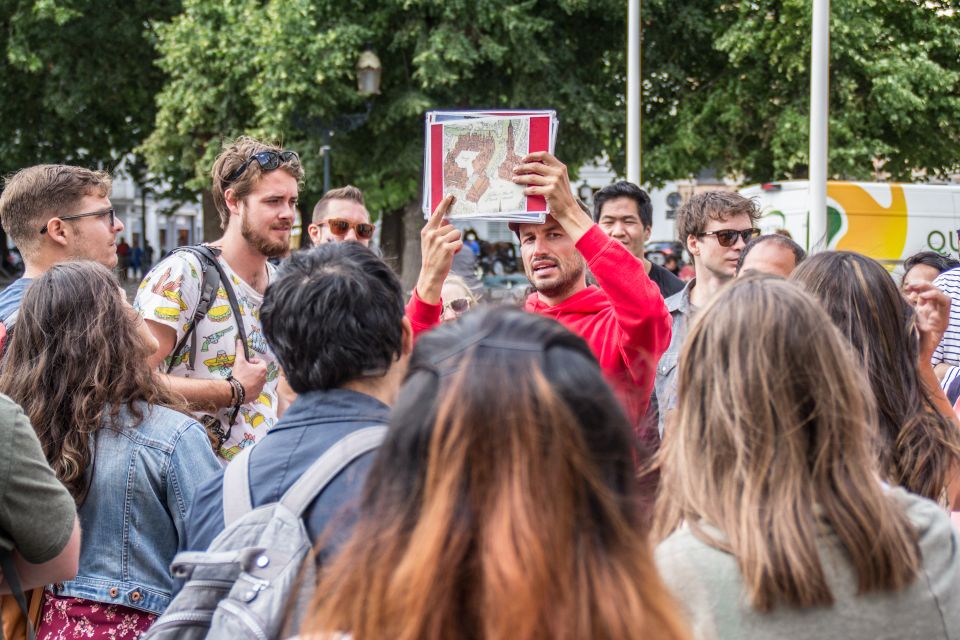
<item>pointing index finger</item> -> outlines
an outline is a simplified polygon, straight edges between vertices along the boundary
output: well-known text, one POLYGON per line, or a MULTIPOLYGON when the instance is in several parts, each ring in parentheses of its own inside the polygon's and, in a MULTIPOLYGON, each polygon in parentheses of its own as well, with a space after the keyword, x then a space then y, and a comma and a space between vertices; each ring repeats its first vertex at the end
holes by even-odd
POLYGON ((439 228, 443 222, 445 216, 455 200, 455 196, 451 195, 448 195, 443 198, 429 218, 425 226, 428 228, 433 229, 439 228))

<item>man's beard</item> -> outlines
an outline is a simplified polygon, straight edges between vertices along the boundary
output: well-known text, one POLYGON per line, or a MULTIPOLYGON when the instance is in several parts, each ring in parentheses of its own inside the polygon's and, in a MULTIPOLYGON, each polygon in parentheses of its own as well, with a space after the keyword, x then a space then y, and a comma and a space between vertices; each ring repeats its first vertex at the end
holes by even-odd
POLYGON ((241 235, 247 242, 251 246, 264 256, 270 258, 283 256, 289 251, 289 235, 287 241, 280 241, 272 240, 259 232, 250 225, 246 215, 241 215, 241 235))
POLYGON ((575 288, 585 271, 585 264, 581 262, 574 265, 564 264, 558 260, 556 261, 557 267, 561 272, 561 276, 556 280, 549 284, 538 285, 528 272, 527 276, 533 289, 537 292, 548 298, 565 298, 568 293, 575 288))

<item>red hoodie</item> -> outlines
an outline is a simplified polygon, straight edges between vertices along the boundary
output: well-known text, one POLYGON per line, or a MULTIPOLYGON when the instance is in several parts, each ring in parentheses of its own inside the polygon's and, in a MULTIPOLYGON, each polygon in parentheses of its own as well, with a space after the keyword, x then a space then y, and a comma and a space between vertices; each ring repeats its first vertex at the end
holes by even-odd
POLYGON ((657 285, 646 274, 642 262, 631 254, 621 243, 607 236, 596 224, 577 242, 576 247, 584 257, 600 287, 590 286, 554 306, 548 306, 534 293, 527 298, 524 310, 553 318, 584 339, 592 349, 606 378, 623 404, 634 427, 638 429, 647 410, 654 383, 657 362, 668 347, 671 339, 671 318, 657 285))

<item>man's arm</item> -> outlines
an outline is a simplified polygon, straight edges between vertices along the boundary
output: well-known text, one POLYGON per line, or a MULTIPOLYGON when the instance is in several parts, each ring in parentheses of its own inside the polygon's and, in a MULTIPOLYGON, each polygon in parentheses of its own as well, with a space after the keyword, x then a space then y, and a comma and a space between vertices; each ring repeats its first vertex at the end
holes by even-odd
POLYGON ((456 254, 463 246, 460 230, 452 226, 445 217, 454 201, 454 196, 447 196, 442 200, 421 231, 422 264, 416 287, 410 300, 406 307, 406 314, 411 323, 415 336, 439 324, 442 313, 442 305, 441 292, 443 283, 449 274, 456 254))
POLYGON ((572 193, 566 167, 548 152, 537 152, 525 157, 522 164, 515 168, 515 183, 527 185, 525 194, 545 196, 550 206, 550 213, 575 242, 601 288, 609 298, 621 333, 618 346, 636 381, 651 382, 653 368, 649 363, 656 363, 669 345, 671 333, 671 318, 658 288, 647 274, 642 262, 631 254, 624 246, 606 235, 577 204, 572 193))
MULTIPOLYGON (((225 380, 211 380, 188 378, 161 373, 159 377, 170 389, 184 398, 191 407, 199 411, 213 411, 231 406, 231 384, 225 380)), ((247 398, 254 399, 260 394, 266 381, 266 364, 257 358, 247 361, 242 347, 238 341, 232 374, 243 386, 247 398)), ((146 318, 147 325, 159 343, 159 347, 148 361, 151 368, 159 369, 176 345, 176 333, 173 328, 146 318)))
MULTIPOLYGON (((56 476, 46 460, 39 441, 27 417, 17 405, 4 396, 0 402, 0 410, 14 414, 5 416, 0 442, 10 460, 0 471, 0 530, 12 544, 15 565, 23 588, 29 588, 74 577, 78 569, 80 546, 80 532, 74 499, 56 476)), ((9 593, 9 587, 5 578, 0 585, 0 592, 9 593)))
MULTIPOLYGON (((27 562, 20 554, 15 552, 13 558, 21 588, 25 590, 74 578, 78 573, 81 544, 81 532, 79 522, 75 517, 72 532, 66 545, 57 556, 47 562, 36 564, 27 562)), ((0 593, 8 595, 11 591, 6 575, 0 583, 0 593)))

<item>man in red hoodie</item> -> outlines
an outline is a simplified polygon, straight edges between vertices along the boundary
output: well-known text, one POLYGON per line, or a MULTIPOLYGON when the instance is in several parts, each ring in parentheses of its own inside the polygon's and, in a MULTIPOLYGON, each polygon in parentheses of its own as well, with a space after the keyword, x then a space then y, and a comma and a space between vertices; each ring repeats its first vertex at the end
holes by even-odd
POLYGON ((606 377, 623 403, 631 422, 638 431, 650 400, 658 360, 670 343, 671 319, 657 285, 649 278, 642 262, 621 243, 607 236, 579 206, 572 193, 566 166, 548 152, 529 154, 515 170, 514 183, 526 185, 525 194, 545 196, 551 211, 545 224, 510 224, 519 237, 524 269, 535 291, 526 301, 525 310, 553 318, 586 340, 595 354, 606 377), (589 267, 599 286, 587 286, 586 267, 589 267))

